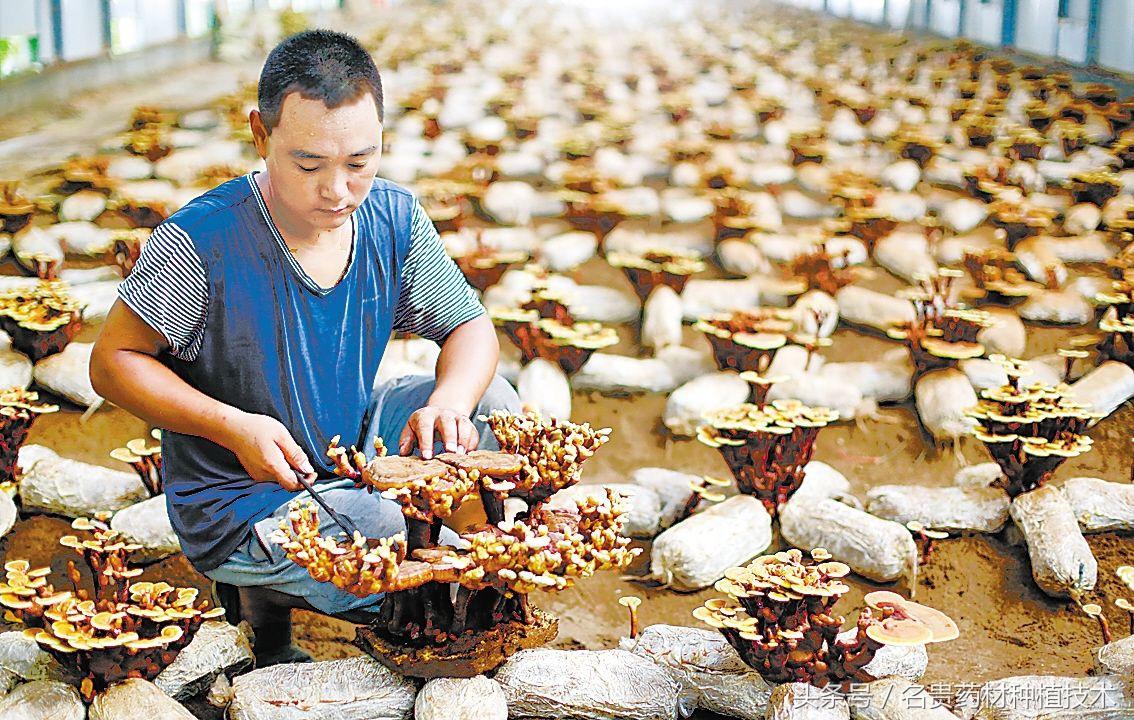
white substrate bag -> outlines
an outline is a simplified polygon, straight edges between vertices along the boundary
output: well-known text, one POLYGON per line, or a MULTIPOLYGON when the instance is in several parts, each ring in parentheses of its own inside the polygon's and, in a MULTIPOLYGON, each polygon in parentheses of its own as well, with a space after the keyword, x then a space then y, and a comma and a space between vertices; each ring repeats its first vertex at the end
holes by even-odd
POLYGON ((1106 361, 1070 386, 1072 399, 1088 407, 1092 411, 1104 415, 1109 415, 1121 405, 1134 396, 1134 370, 1125 364, 1114 361, 1106 361))
POLYGON ((721 633, 714 630, 666 625, 652 625, 645 628, 636 639, 622 638, 622 648, 656 663, 682 686, 682 706, 689 709, 698 708, 744 720, 763 720, 772 688, 756 671, 747 666, 721 633))
POLYGON ((606 484, 580 484, 571 486, 555 493, 547 502, 548 508, 573 510, 578 503, 590 498, 599 500, 607 498, 607 489, 612 490, 623 496, 625 511, 621 518, 623 534, 631 537, 648 539, 657 535, 662 514, 662 502, 660 496, 651 488, 631 483, 608 483, 606 484))
POLYGON ((819 547, 825 548, 860 575, 877 582, 888 582, 905 576, 912 585, 916 576, 918 557, 917 547, 910 532, 902 524, 877 517, 833 499, 805 493, 802 497, 797 493, 779 509, 780 533, 789 544, 806 551, 819 547))
POLYGON ((1072 509, 1081 529, 1085 533, 1110 532, 1134 532, 1134 484, 1128 483, 1111 482, 1091 477, 1075 477, 1064 482, 1061 489, 1072 509))
POLYGON ((85 720, 87 713, 76 689, 70 685, 54 680, 40 680, 19 685, 9 694, 0 700, 0 718, 7 720, 85 720))
POLYGON ((1043 486, 1015 497, 1010 507, 1011 517, 1021 532, 1028 548, 1033 578, 1044 592, 1054 597, 1068 597, 1093 590, 1097 580, 1097 563, 1081 531, 1072 507, 1059 489, 1051 486, 1043 486))
POLYGON ((135 556, 138 560, 155 561, 181 551, 179 541, 171 526, 165 495, 161 494, 123 509, 116 513, 111 520, 110 527, 122 534, 127 541, 139 544, 143 549, 135 556))
POLYGON ((311 663, 274 665, 237 676, 233 681, 234 698, 227 713, 230 720, 368 720, 405 720, 411 716, 416 692, 414 683, 368 657, 356 657, 347 659, 311 663))
MULTIPOLYGON (((975 390, 979 390, 1003 386, 1008 382, 1008 376, 1002 364, 983 358, 960 360, 958 367, 965 375, 975 390)), ((1050 365, 1044 362, 1033 359, 1022 364, 1031 372, 1025 376, 1025 383, 1042 382, 1051 385, 1059 385, 1062 381, 1061 374, 1050 365)))
POLYGON ((917 381, 914 392, 917 410, 922 423, 937 442, 954 441, 966 433, 975 422, 965 415, 965 411, 975 406, 979 399, 965 374, 953 368, 928 372, 917 381))
POLYGON ((677 293, 669 286, 659 285, 650 294, 644 302, 641 327, 641 343, 644 347, 656 350, 663 347, 682 344, 683 335, 683 304, 677 293))
POLYGON ((633 323, 637 321, 641 307, 635 297, 614 288, 594 285, 577 285, 569 291, 568 305, 576 319, 611 324, 633 323))
POLYGON ((79 286, 95 282, 122 281, 122 276, 120 271, 116 266, 102 265, 90 268, 65 268, 58 273, 59 279, 73 286, 79 286))
POLYGON ((65 678, 66 672, 59 663, 34 640, 24 635, 22 631, 9 631, 0 633, 0 676, 10 676, 18 681, 61 680, 65 678))
MULTIPOLYGON (((925 672, 928 666, 928 653, 925 645, 900 646, 896 645, 883 645, 876 652, 872 660, 862 668, 875 678, 894 677, 902 678, 911 682, 917 682, 925 672)), ((853 626, 837 634, 838 640, 849 642, 853 642, 857 634, 857 628, 853 626)))
POLYGON ((3 538, 12 528, 18 518, 18 511, 12 498, 7 492, 0 491, 0 538, 3 538))
POLYGON ((875 361, 849 362, 832 362, 824 364, 818 374, 828 380, 856 388, 863 397, 871 398, 878 403, 893 402, 902 402, 909 398, 912 390, 913 366, 908 357, 908 353, 903 348, 900 355, 894 359, 885 358, 875 361))
POLYGON ((148 492, 136 473, 114 470, 60 457, 49 450, 33 463, 24 459, 36 452, 37 446, 24 446, 20 453, 20 465, 24 470, 19 493, 24 510, 59 514, 69 517, 92 517, 102 513, 112 513, 149 498, 148 492))
POLYGON ((729 239, 720 243, 715 252, 722 268, 727 272, 735 275, 748 276, 753 274, 771 272, 772 266, 757 247, 746 240, 740 239, 729 239))
POLYGON ((874 409, 873 403, 866 402, 859 388, 845 382, 841 378, 825 375, 818 372, 809 372, 773 385, 768 394, 768 400, 795 399, 809 406, 827 407, 837 412, 840 420, 849 420, 866 411, 867 413, 874 409))
POLYGON ((507 700, 499 683, 482 675, 471 678, 440 678, 429 680, 417 695, 414 706, 414 720, 508 720, 507 700))
POLYGON ((565 374, 559 366, 541 358, 536 358, 520 370, 516 385, 521 403, 545 416, 566 420, 570 418, 572 404, 571 387, 565 374))
POLYGON ((70 290, 71 297, 83 305, 82 315, 84 322, 93 323, 104 321, 118 296, 117 291, 122 279, 114 279, 100 280, 73 285, 70 290))
POLYGON ((1100 675, 1112 675, 1126 677, 1134 676, 1134 634, 1102 646, 1095 650, 1095 666, 1093 674, 1100 675))
POLYGON ((1109 677, 1016 676, 990 681, 974 694, 971 690, 961 690, 953 705, 967 718, 974 717, 980 720, 1126 720, 1133 709, 1130 693, 1121 677, 1109 677))
POLYGON ((786 683, 775 688, 770 697, 766 720, 850 720, 850 708, 848 702, 843 695, 833 688, 820 689, 806 683, 786 683))
POLYGON ((863 720, 957 720, 957 717, 923 687, 902 678, 889 677, 865 684, 865 693, 859 692, 855 693, 853 711, 856 718, 863 720))
POLYGON ((152 683, 140 678, 132 678, 115 684, 95 696, 90 708, 89 720, 139 720, 147 718, 165 720, 194 720, 195 716, 177 701, 167 695, 152 683))
POLYGON ((882 182, 900 192, 910 192, 914 190, 921 178, 921 170, 919 165, 911 160, 899 160, 885 167, 879 177, 882 182))
POLYGON ((658 495, 660 504, 659 530, 667 529, 687 516, 692 505, 694 492, 691 485, 695 481, 700 480, 698 476, 658 467, 644 467, 632 472, 629 479, 631 483, 650 489, 658 495))
POLYGON ((12 387, 27 388, 31 383, 33 375, 33 364, 29 357, 12 348, 10 336, 0 330, 0 387, 12 387))
POLYGON ((1033 322, 1063 325, 1082 325, 1088 322, 1094 314, 1090 303, 1077 292, 1068 290, 1045 290, 1032 295, 1019 306, 1020 318, 1033 322))
POLYGON ((962 235, 973 230, 984 221, 988 213, 987 204, 972 198, 959 198, 945 204, 940 213, 940 217, 944 224, 955 233, 962 235))
POLYGON ((67 254, 76 255, 95 256, 107 254, 114 248, 113 231, 98 226, 91 222, 83 221, 70 221, 48 226, 45 230, 59 240, 67 254))
POLYGON ((573 387, 578 390, 594 390, 604 394, 620 395, 625 394, 670 392, 679 384, 670 366, 665 362, 656 358, 647 358, 643 359, 600 352, 595 352, 572 378, 573 387))
POLYGON ((752 387, 734 372, 718 372, 704 375, 696 378, 675 389, 669 396, 663 414, 663 423, 675 436, 688 437, 695 435, 697 427, 703 423, 704 414, 714 410, 738 405, 747 401, 752 387))
POLYGON ((574 269, 592 258, 597 250, 598 240, 593 232, 573 231, 546 239, 541 243, 537 252, 539 262, 554 272, 566 272, 574 269))
POLYGON ((206 693, 220 677, 232 677, 251 669, 255 662, 252 646, 253 639, 250 626, 245 622, 235 626, 222 619, 203 622, 191 641, 177 656, 154 680, 154 684, 171 697, 180 701, 185 701, 206 693))
POLYGON ((929 251, 927 238, 922 233, 914 232, 897 231, 878 240, 874 249, 873 257, 879 265, 895 275, 911 283, 919 276, 932 275, 937 269, 937 264, 929 251))
POLYGON ((977 340, 985 346, 986 352, 990 354, 997 353, 1003 354, 1009 357, 1021 357, 1026 349, 1027 330, 1017 314, 1011 310, 994 308, 988 311, 992 318, 993 324, 977 333, 977 340))
POLYGON ((839 308, 837 303, 831 295, 819 290, 811 290, 798 298, 790 309, 791 317, 795 324, 803 333, 828 337, 834 332, 838 325, 839 317, 839 308), (816 313, 822 322, 816 322, 816 313))
POLYGON ((761 502, 753 496, 737 495, 679 522, 656 537, 651 547, 651 577, 679 591, 692 591, 709 586, 722 577, 729 568, 742 565, 766 550, 772 541, 771 518, 761 502))
POLYGON ((852 324, 865 326, 884 332, 888 331, 893 325, 906 322, 913 322, 915 317, 914 307, 910 301, 887 294, 878 292, 854 285, 849 285, 840 289, 836 295, 841 319, 852 324))
POLYGON ((991 487, 929 487, 906 485, 878 485, 866 492, 866 510, 873 515, 900 523, 904 525, 912 521, 920 522, 926 528, 953 533, 997 533, 1004 527, 1009 518, 1009 496, 1002 489, 991 487))
POLYGON ((105 211, 107 204, 107 196, 100 192, 93 190, 82 190, 67 197, 60 203, 57 213, 60 220, 66 222, 73 222, 92 221, 105 211))
POLYGON ((502 225, 525 225, 530 222, 537 199, 537 191, 526 182, 514 181, 493 182, 486 190, 481 204, 484 211, 492 219, 502 225))
POLYGON ((543 720, 565 720, 579 718, 594 720, 671 720, 679 715, 680 685, 668 673, 653 662, 624 650, 570 651, 541 648, 521 651, 512 657, 498 670, 495 679, 503 688, 511 718, 539 718, 543 720))
POLYGON ((33 373, 35 382, 56 394, 84 407, 97 409, 104 401, 102 397, 96 393, 91 383, 89 372, 91 353, 95 344, 71 342, 62 351, 48 356, 35 363, 33 373))
POLYGON ((752 310, 760 305, 760 289, 758 283, 752 279, 734 280, 703 280, 695 278, 688 281, 681 295, 684 319, 693 322, 706 315, 737 310, 752 310))
POLYGON ((934 258, 940 265, 953 266, 962 264, 967 251, 978 252, 984 251, 998 245, 992 237, 978 232, 970 234, 944 238, 938 241, 933 248, 934 258))

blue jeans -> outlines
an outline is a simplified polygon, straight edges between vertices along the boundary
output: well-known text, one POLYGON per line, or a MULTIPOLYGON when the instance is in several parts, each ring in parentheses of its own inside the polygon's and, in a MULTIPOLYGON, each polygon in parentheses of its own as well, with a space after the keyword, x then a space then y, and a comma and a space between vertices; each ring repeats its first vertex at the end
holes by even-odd
MULTIPOLYGON (((269 539, 288 512, 288 504, 283 504, 269 517, 254 524, 247 540, 220 566, 205 573, 212 580, 237 586, 257 586, 304 598, 316 609, 331 615, 355 611, 376 611, 381 594, 360 598, 338 589, 333 584, 314 581, 306 570, 287 559, 281 548, 269 539)), ((434 377, 422 375, 408 375, 377 386, 372 396, 369 426, 364 436, 369 439, 378 434, 394 452, 399 437, 412 413, 424 405, 434 388, 434 377)), ((319 483, 319 493, 337 512, 352 520, 366 537, 383 538, 404 532, 406 527, 400 504, 355 486, 352 480, 319 483)), ((520 402, 513 387, 503 378, 496 376, 473 414, 473 421, 480 433, 480 449, 497 449, 498 445, 490 430, 476 416, 498 410, 520 411, 520 402)), ((320 531, 324 536, 340 533, 338 525, 319 507, 320 531)), ((448 544, 456 540, 456 533, 442 527, 441 542, 448 544)), ((295 499, 300 500, 310 499, 306 492, 300 492, 295 499)), ((373 456, 373 447, 368 445, 367 454, 373 456)), ((436 452, 444 451, 438 443, 436 452)))

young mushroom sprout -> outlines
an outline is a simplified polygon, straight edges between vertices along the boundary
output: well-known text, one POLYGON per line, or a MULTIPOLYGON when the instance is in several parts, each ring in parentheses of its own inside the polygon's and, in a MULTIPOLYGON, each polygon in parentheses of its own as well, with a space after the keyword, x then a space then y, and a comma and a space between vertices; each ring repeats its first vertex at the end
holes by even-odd
POLYGON ((102 522, 80 518, 72 523, 74 529, 91 533, 86 540, 70 534, 59 539, 60 544, 80 554, 95 584, 93 593, 84 585, 82 575, 73 560, 67 562, 67 577, 72 589, 59 591, 49 580, 51 568, 32 568, 26 560, 10 560, 4 565, 5 577, 0 586, 0 603, 5 609, 5 619, 26 625, 25 633, 66 668, 81 677, 81 694, 88 702, 96 691, 127 678, 153 679, 176 658, 204 620, 223 616, 223 608, 209 608, 209 601, 197 602, 198 590, 135 580, 142 570, 130 567, 129 556, 142 546, 126 542, 102 522))
POLYGON ((705 423, 697 429, 697 439, 704 444, 718 449, 734 475, 740 492, 756 496, 773 516, 800 486, 804 477, 804 468, 811 459, 815 441, 821 428, 838 419, 838 413, 827 408, 806 406, 796 400, 778 400, 763 406, 747 404, 705 413, 705 423))
POLYGON ((138 438, 131 440, 123 447, 114 449, 110 454, 110 458, 129 464, 135 471, 152 496, 157 496, 163 492, 163 485, 161 473, 162 462, 161 439, 161 431, 155 428, 151 433, 151 437, 158 441, 158 445, 148 445, 146 438, 138 438))
POLYGON ((1003 473, 1000 484, 1013 497, 1043 485, 1067 458, 1078 456, 1091 448, 1091 438, 1084 434, 1089 424, 1099 417, 1065 395, 1066 386, 1050 386, 1039 382, 1024 386, 1021 381, 1028 371, 1021 361, 996 355, 991 358, 1002 365, 1008 377, 1007 385, 982 390, 979 404, 966 412, 979 424, 970 432, 986 446, 1003 473))
POLYGON ((892 592, 879 591, 865 595, 866 607, 859 613, 854 638, 838 639, 845 618, 833 611, 837 601, 852 588, 842 580, 851 572, 847 565, 830 559, 830 554, 817 547, 808 558, 795 549, 759 557, 747 565, 730 569, 714 588, 729 597, 710 599, 693 612, 694 617, 721 632, 745 662, 770 683, 804 682, 817 687, 842 686, 876 679, 864 670, 882 645, 915 645, 952 640, 960 634, 955 623, 943 613, 908 600, 892 592))

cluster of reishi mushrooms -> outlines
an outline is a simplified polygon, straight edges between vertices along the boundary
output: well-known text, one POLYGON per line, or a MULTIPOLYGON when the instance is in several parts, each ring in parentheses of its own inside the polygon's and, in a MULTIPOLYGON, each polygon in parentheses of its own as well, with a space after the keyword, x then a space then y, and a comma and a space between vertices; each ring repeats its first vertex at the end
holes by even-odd
POLYGON ((143 570, 130 566, 129 555, 142 547, 123 540, 118 533, 99 521, 81 518, 74 521, 71 528, 91 533, 87 540, 69 534, 58 541, 80 555, 94 582, 93 594, 83 584, 82 574, 74 561, 67 561, 67 577, 72 589, 59 590, 49 581, 50 567, 32 568, 26 560, 10 560, 4 565, 5 577, 0 587, 0 603, 5 609, 5 619, 26 625, 25 634, 81 679, 80 688, 83 699, 91 700, 95 692, 126 678, 154 679, 190 641, 202 621, 223 616, 223 608, 209 608, 209 601, 197 602, 197 590, 160 583, 134 581, 143 570))
POLYGON ((713 587, 729 597, 710 599, 692 612, 695 618, 720 631, 744 661, 770 683, 804 682, 820 688, 830 685, 846 687, 852 682, 868 682, 875 679, 865 669, 882 645, 920 645, 951 640, 960 635, 956 624, 940 611, 909 601, 893 592, 883 591, 870 592, 863 598, 868 607, 860 612, 853 637, 839 638, 844 619, 833 610, 836 603, 851 587, 840 580, 851 572, 849 566, 833 560, 827 550, 816 548, 806 558, 801 550, 793 549, 759 557, 745 566, 733 568, 713 587))
POLYGON ((778 510, 802 484, 805 466, 812 458, 815 441, 821 429, 838 419, 838 413, 827 408, 806 406, 795 400, 776 400, 769 404, 746 404, 705 413, 705 423, 698 428, 697 439, 702 443, 719 451, 735 477, 739 492, 756 496, 774 518, 778 510))
POLYGON ((578 482, 580 465, 608 440, 609 431, 529 414, 519 415, 497 412, 485 418, 501 446, 501 451, 478 451, 461 455, 446 452, 433 459, 385 456, 382 443, 375 443, 379 454, 370 460, 356 450, 348 451, 333 443, 328 452, 340 474, 401 504, 407 527, 407 535, 384 539, 321 537, 318 516, 312 505, 294 505, 273 538, 293 561, 309 570, 312 577, 362 597, 388 592, 373 628, 400 646, 444 645, 468 633, 484 631, 509 622, 532 624, 536 618, 526 596, 536 590, 562 590, 600 570, 623 568, 639 553, 621 533, 622 498, 610 491, 605 498, 587 498, 568 510, 543 508, 543 502, 555 492, 578 482), (478 493, 483 501, 488 522, 462 535, 458 546, 439 545, 441 525, 464 501, 478 493), (528 508, 511 521, 503 520, 504 499, 522 499, 528 508), (451 599, 449 583, 460 585, 451 599))
POLYGON ((56 412, 58 405, 39 402, 38 393, 20 387, 11 387, 0 390, 0 487, 14 488, 22 473, 18 463, 19 450, 25 441, 31 426, 38 415, 56 412))
POLYGON ((575 321, 565 300, 545 288, 533 289, 532 299, 517 308, 489 307, 492 320, 520 350, 522 362, 526 364, 537 358, 541 358, 559 366, 566 375, 572 375, 579 370, 596 350, 615 345, 619 341, 617 332, 596 322, 575 321))
POLYGON ((991 316, 985 311, 959 307, 953 286, 955 280, 963 275, 960 271, 941 269, 934 275, 920 278, 921 286, 907 294, 913 302, 916 316, 914 321, 896 326, 887 333, 891 338, 905 340, 918 374, 953 366, 957 361, 981 357, 986 349, 978 340, 979 332, 993 323, 991 316))
POLYGON ((10 335, 13 347, 29 356, 33 362, 60 351, 71 342, 83 326, 82 304, 72 297, 65 282, 44 280, 29 288, 16 287, 0 291, 0 327, 10 335))
POLYGON ((991 358, 1004 368, 1008 381, 1006 385, 982 390, 979 404, 966 413, 979 424, 972 431, 973 436, 984 444, 1003 473, 1001 484, 1012 498, 1043 485, 1062 463, 1091 449, 1092 439, 1084 433, 1089 425, 1100 416, 1067 397, 1064 386, 1052 386, 1039 382, 1022 386, 1021 380, 1029 371, 1022 361, 996 355, 991 358))
POLYGON ((611 266, 620 268, 633 287, 640 300, 644 303, 655 288, 661 284, 669 287, 679 294, 683 291, 690 277, 705 269, 705 264, 696 253, 671 249, 660 248, 606 253, 606 260, 611 266))

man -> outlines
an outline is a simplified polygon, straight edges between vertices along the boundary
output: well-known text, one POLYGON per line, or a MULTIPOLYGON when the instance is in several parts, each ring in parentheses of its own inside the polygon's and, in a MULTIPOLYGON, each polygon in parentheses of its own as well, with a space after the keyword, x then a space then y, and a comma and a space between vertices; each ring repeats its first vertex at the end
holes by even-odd
MULTIPOLYGON (((258 88, 258 108, 248 116, 256 147, 267 170, 237 178, 193 200, 156 229, 121 289, 91 356, 91 381, 102 396, 163 430, 163 472, 170 519, 188 559, 223 590, 239 585, 239 613, 254 623, 260 665, 304 658, 291 643, 288 607, 312 607, 327 614, 356 615, 374 610, 378 597, 360 599, 313 580, 267 539, 301 491, 296 473, 320 484, 320 494, 370 537, 386 537, 405 529, 399 506, 334 477, 325 451, 332 436, 368 449, 375 434, 404 455, 417 448, 427 458, 440 449, 462 453, 495 440, 469 417, 497 408, 518 409, 515 391, 494 374, 499 349, 492 323, 444 248, 423 209, 406 189, 377 178, 382 140, 382 91, 379 73, 368 53, 348 35, 316 29, 284 39, 267 57, 258 88), (392 330, 414 332, 441 344, 435 377, 408 376, 373 389, 377 368, 392 330)), ((320 515, 326 534, 340 531, 327 516, 320 515)), ((234 612, 235 598, 220 594, 225 606, 234 612)))

